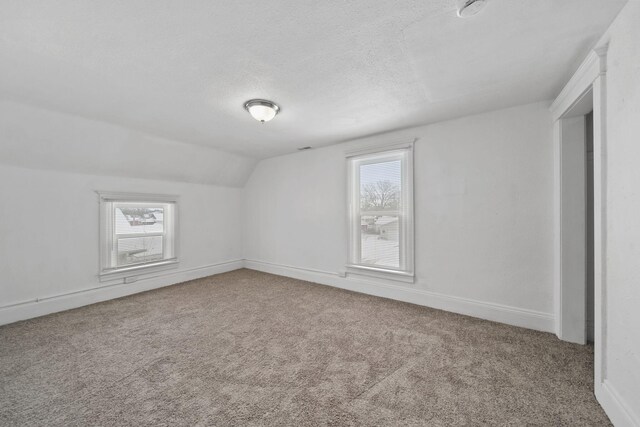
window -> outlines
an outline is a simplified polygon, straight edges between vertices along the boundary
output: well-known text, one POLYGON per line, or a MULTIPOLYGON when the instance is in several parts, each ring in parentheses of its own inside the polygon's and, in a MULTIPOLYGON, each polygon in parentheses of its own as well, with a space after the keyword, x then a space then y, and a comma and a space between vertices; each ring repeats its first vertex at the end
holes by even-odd
POLYGON ((172 196, 100 193, 101 251, 101 280, 111 280, 148 273, 177 266, 176 237, 177 198, 172 196))
POLYGON ((386 277, 394 275, 413 278, 413 191, 412 152, 413 144, 388 149, 384 151, 364 152, 356 153, 348 157, 350 242, 348 267, 366 271, 370 274, 380 273, 386 277))

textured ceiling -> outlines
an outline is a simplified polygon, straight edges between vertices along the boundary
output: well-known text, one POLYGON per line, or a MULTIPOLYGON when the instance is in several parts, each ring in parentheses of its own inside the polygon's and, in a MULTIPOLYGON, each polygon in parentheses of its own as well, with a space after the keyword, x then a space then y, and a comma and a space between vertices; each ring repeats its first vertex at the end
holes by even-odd
POLYGON ((104 121, 167 138, 221 149, 257 158, 262 158, 294 151, 297 147, 326 145, 376 133, 554 97, 627 0, 490 0, 480 15, 464 20, 456 17, 454 0, 359 0, 347 2, 307 0, 235 1, 112 0, 108 1, 0 1, 0 97, 104 121), (282 105, 282 113, 271 123, 259 125, 241 108, 244 101, 255 97, 271 99, 282 105))

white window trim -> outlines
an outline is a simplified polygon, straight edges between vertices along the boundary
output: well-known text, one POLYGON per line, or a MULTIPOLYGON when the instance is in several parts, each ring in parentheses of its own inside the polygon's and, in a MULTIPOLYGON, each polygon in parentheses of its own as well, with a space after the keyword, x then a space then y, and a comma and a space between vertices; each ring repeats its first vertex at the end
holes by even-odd
POLYGON ((125 193, 96 191, 99 197, 99 237, 100 241, 99 262, 99 282, 105 282, 124 279, 133 278, 139 276, 177 268, 179 264, 179 196, 175 195, 136 193, 125 193), (173 213, 174 217, 173 232, 173 258, 165 259, 159 261, 116 268, 108 268, 111 254, 111 244, 112 236, 108 236, 109 227, 106 226, 108 219, 112 214, 106 210, 115 202, 166 203, 174 203, 173 213))
POLYGON ((385 279, 413 283, 415 279, 414 264, 414 187, 413 154, 415 139, 405 143, 370 146, 346 152, 345 156, 348 164, 347 179, 347 212, 348 232, 347 247, 348 261, 346 265, 346 273, 385 279), (403 270, 353 263, 352 258, 355 232, 353 216, 356 208, 353 204, 353 182, 349 162, 352 157, 389 153, 406 150, 407 155, 406 170, 404 174, 406 178, 406 182, 402 189, 403 195, 406 199, 408 205, 406 209, 410 216, 406 220, 406 236, 404 236, 404 254, 406 268, 403 270))

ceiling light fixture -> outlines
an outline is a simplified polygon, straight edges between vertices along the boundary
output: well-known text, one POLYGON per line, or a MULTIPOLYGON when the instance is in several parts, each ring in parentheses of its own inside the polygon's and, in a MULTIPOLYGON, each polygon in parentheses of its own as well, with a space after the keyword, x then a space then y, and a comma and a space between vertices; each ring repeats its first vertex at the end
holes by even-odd
POLYGON ((487 1, 485 0, 458 0, 458 8, 457 15, 460 17, 465 18, 473 16, 479 13, 482 8, 486 5, 487 1))
POLYGON ((253 99, 248 101, 244 104, 244 108, 250 113, 253 118, 263 123, 267 122, 273 119, 280 111, 280 107, 274 103, 274 102, 262 99, 253 99))

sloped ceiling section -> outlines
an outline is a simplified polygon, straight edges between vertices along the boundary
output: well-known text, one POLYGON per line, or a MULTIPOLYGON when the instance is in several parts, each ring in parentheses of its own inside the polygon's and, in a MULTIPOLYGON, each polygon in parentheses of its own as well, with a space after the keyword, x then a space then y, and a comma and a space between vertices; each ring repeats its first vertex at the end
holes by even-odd
POLYGON ((111 124, 10 102, 0 101, 0 164, 30 168, 113 176, 151 179, 237 187, 243 187, 258 160, 210 148, 168 140, 111 124))
POLYGON ((236 1, 112 0, 108 1, 46 0, 20 1, 0 0, 0 97, 104 121, 172 139, 261 158, 295 151, 297 147, 326 145, 386 131, 553 98, 627 0, 489 0, 481 14, 466 20, 456 17, 456 0, 366 0, 340 1, 240 0, 236 1), (282 113, 272 122, 260 126, 241 108, 246 99, 269 98, 282 106, 282 113))

